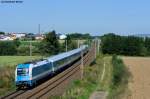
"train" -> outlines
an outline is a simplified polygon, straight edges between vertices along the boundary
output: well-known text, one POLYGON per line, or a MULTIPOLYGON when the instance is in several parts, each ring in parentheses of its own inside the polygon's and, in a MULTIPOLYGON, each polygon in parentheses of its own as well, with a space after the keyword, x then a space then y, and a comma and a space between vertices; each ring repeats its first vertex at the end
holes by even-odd
POLYGON ((66 67, 72 66, 71 65, 72 63, 79 60, 80 58, 81 60, 81 55, 85 55, 88 51, 89 49, 88 45, 82 45, 81 47, 67 52, 61 53, 57 55, 49 57, 46 58, 41 60, 29 62, 24 63, 20 64, 17 65, 15 72, 15 83, 18 89, 24 87, 29 87, 27 88, 31 87, 36 86, 37 82, 43 78, 49 76, 47 75, 52 75, 56 73, 58 73, 56 72, 62 70, 66 67))

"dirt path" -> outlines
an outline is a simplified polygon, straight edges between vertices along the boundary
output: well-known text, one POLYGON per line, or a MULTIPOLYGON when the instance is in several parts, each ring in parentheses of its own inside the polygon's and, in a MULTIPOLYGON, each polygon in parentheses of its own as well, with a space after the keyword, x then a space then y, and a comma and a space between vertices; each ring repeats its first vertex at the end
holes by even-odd
MULTIPOLYGON (((89 99, 106 99, 107 96, 107 92, 103 91, 96 91, 94 92, 93 92, 89 99)), ((101 81, 105 80, 104 79, 106 68, 106 62, 104 60, 103 70, 101 76, 101 81)))
POLYGON ((134 57, 124 57, 123 59, 125 63, 128 67, 130 72, 131 72, 132 76, 132 79, 130 83, 129 81, 129 90, 131 90, 131 95, 129 95, 127 99, 150 99, 150 58, 134 57))
POLYGON ((97 92, 95 92, 91 95, 89 99, 106 99, 107 93, 105 92, 100 91, 102 92, 95 91, 97 92))

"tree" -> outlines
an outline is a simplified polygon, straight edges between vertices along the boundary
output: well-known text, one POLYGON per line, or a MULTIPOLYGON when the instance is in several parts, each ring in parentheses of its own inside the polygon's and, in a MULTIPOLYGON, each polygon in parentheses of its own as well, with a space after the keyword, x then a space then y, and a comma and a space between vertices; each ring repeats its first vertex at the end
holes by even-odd
MULTIPOLYGON (((102 47, 101 45, 102 51, 105 55, 106 53, 111 54, 116 54, 121 55, 119 54, 127 55, 131 55, 131 56, 135 55, 137 56, 142 55, 142 56, 147 54, 145 54, 147 51, 147 49, 145 49, 144 44, 144 39, 139 37, 129 36, 121 36, 113 34, 114 33, 111 33, 107 34, 101 37, 101 39, 102 47)), ((149 46, 148 44, 148 40, 146 45, 149 46)))
POLYGON ((18 38, 13 41, 17 48, 18 47, 19 47, 21 43, 18 38))
POLYGON ((147 54, 150 55, 150 38, 148 37, 145 38, 145 44, 144 42, 145 47, 147 50, 147 54))
POLYGON ((89 33, 84 34, 80 33, 71 33, 70 36, 72 39, 91 39, 91 37, 89 33))
POLYGON ((66 39, 68 48, 68 50, 71 50, 77 48, 77 46, 76 42, 72 40, 71 36, 68 34, 66 39))
POLYGON ((122 46, 123 40, 121 37, 121 36, 116 35, 112 33, 109 33, 109 34, 102 36, 101 40, 102 38, 102 43, 101 41, 102 45, 102 49, 103 53, 116 54, 121 54, 122 53, 122 49, 121 51, 123 44, 122 46))
POLYGON ((0 35, 3 34, 5 34, 5 32, 0 31, 0 35))
POLYGON ((135 55, 141 55, 141 51, 142 51, 144 46, 144 42, 142 38, 138 37, 130 36, 126 37, 125 38, 124 46, 123 50, 123 54, 128 55, 134 56, 135 55))
POLYGON ((41 41, 40 47, 41 53, 47 55, 51 55, 58 54, 60 50, 59 49, 60 45, 59 44, 58 39, 56 35, 55 31, 51 31, 53 32, 48 32, 50 33, 46 34, 46 36, 42 42, 41 41))
POLYGON ((10 41, 1 41, 0 44, 0 55, 16 55, 17 53, 17 48, 14 42, 10 41))

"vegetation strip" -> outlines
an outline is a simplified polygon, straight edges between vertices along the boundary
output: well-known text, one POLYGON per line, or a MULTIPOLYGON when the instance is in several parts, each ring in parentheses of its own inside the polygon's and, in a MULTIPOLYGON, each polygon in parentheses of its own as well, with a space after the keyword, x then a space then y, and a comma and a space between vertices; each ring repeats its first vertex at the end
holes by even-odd
POLYGON ((121 99, 119 98, 123 97, 124 93, 127 89, 125 88, 127 88, 129 75, 131 73, 129 73, 127 68, 124 64, 121 58, 120 58, 115 55, 112 57, 112 64, 113 68, 112 73, 112 84, 110 85, 109 96, 108 94, 108 99, 121 99))

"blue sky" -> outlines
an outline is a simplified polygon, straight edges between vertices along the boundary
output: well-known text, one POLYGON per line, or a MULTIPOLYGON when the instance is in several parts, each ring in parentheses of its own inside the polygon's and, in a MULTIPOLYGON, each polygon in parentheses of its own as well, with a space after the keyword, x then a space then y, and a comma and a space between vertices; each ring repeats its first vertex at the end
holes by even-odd
POLYGON ((150 33, 150 0, 22 0, 25 1, 21 4, 8 4, 0 3, 0 31, 11 32, 32 32, 37 33, 38 31, 38 24, 41 24, 41 31, 45 31, 44 32, 53 30, 53 29, 60 33, 70 33, 75 32, 86 33, 90 33, 93 35, 102 35, 102 34, 111 32, 123 35, 132 34, 150 33))

